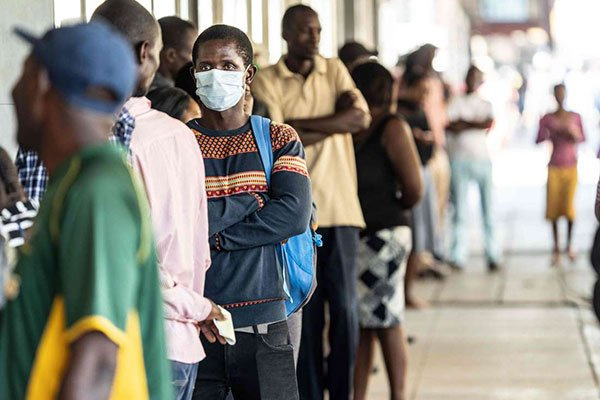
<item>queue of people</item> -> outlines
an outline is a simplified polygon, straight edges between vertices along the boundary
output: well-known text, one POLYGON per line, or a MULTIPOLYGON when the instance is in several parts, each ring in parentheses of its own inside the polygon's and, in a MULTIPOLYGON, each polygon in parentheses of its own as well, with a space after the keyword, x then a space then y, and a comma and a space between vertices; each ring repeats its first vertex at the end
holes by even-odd
MULTIPOLYGON (((305 5, 290 6, 282 18, 282 35, 289 51, 274 65, 257 70, 249 37, 235 26, 215 25, 199 33, 193 24, 173 16, 157 20, 135 0, 107 0, 96 9, 89 23, 53 29, 39 39, 19 29, 17 33, 32 46, 13 94, 17 117, 19 152, 14 166, 0 156, 2 240, 18 248, 18 256, 0 259, 8 268, 0 273, 5 289, 0 297, 0 398, 131 399, 324 399, 366 399, 376 340, 382 345, 392 400, 406 399, 407 343, 404 308, 424 305, 413 293, 413 281, 426 269, 442 277, 438 267, 447 263, 458 271, 468 262, 466 191, 471 180, 479 186, 484 223, 486 255, 490 272, 499 270, 500 250, 494 237, 491 170, 487 141, 493 118, 491 105, 477 94, 484 75, 473 65, 466 74, 466 93, 448 100, 443 81, 432 65, 436 47, 427 44, 404 59, 401 78, 377 62, 377 53, 355 42, 342 47, 339 58, 325 58, 319 52, 321 25, 317 12, 305 5), (283 248, 292 237, 313 231, 314 247, 313 283, 306 306, 288 309, 295 282, 283 248), (448 202, 453 206, 450 253, 446 256, 443 233, 448 202), (261 136, 271 146, 266 159, 261 136)), ((557 87, 558 111, 543 118, 538 141, 553 140, 555 146, 548 187, 548 219, 567 216, 571 232, 574 212, 557 199, 574 192, 573 145, 584 138, 579 117, 563 109, 564 87, 557 87)))

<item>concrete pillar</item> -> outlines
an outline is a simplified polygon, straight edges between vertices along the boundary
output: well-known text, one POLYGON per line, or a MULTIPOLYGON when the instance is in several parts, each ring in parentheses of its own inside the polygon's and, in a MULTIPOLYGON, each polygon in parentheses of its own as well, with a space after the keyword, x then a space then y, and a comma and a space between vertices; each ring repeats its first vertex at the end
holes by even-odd
POLYGON ((377 37, 376 31, 377 27, 377 16, 376 12, 378 0, 341 0, 337 2, 341 12, 342 18, 339 18, 340 23, 338 37, 340 42, 339 45, 340 47, 344 42, 352 40, 360 42, 368 47, 376 47, 377 37))
POLYGON ((13 156, 16 152, 16 124, 10 92, 22 69, 22 64, 30 49, 28 45, 12 33, 13 26, 19 26, 25 28, 34 33, 39 34, 53 26, 54 21, 53 0, 45 0, 26 1, 20 0, 0 0, 0 132, 0 145, 9 151, 13 156))
POLYGON ((376 45, 377 13, 376 15, 377 4, 377 0, 354 0, 353 10, 354 9, 353 21, 355 26, 353 39, 359 42, 370 48, 374 48, 376 45))
POLYGON ((347 41, 355 39, 357 30, 355 16, 355 4, 358 0, 340 0, 338 3, 338 49, 347 41))

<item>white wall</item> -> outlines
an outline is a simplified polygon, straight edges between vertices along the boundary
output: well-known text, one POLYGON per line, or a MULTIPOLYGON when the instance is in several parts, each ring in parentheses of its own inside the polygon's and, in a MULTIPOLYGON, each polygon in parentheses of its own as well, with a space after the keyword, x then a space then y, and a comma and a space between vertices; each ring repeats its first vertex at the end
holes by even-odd
POLYGON ((14 83, 20 74, 22 63, 29 50, 26 44, 12 33, 13 27, 17 25, 37 34, 41 33, 53 25, 53 5, 52 0, 0 0, 0 144, 12 154, 16 153, 15 132, 15 119, 10 92, 14 83))

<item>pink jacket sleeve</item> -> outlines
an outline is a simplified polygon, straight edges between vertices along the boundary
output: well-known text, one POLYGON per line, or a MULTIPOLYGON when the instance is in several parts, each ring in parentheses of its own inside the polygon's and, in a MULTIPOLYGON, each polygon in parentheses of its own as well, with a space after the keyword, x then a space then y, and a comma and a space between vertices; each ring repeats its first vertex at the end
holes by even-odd
POLYGON ((166 270, 161 268, 159 269, 164 305, 164 315, 166 319, 184 322, 197 322, 204 321, 208 316, 211 310, 212 306, 209 300, 200 295, 198 292, 177 284, 166 270))

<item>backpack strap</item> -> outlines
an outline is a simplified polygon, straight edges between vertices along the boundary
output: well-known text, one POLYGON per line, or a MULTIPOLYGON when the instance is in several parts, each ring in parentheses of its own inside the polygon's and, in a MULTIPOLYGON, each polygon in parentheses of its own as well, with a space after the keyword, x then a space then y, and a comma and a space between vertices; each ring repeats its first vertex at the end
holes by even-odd
POLYGON ((270 181, 273 164, 273 154, 271 140, 270 126, 271 122, 270 119, 256 115, 252 115, 250 119, 252 131, 254 136, 265 173, 268 187, 270 185, 270 181))
MULTIPOLYGON (((271 120, 257 115, 251 115, 250 120, 252 130, 265 173, 268 187, 270 187, 271 174, 273 167, 273 155, 270 130, 271 120)), ((282 245, 277 245, 277 254, 282 268, 283 284, 283 288, 288 298, 291 298, 288 282, 288 272, 286 271, 288 263, 286 254, 283 250, 282 245)))

